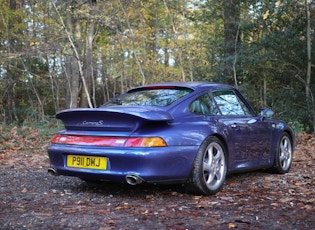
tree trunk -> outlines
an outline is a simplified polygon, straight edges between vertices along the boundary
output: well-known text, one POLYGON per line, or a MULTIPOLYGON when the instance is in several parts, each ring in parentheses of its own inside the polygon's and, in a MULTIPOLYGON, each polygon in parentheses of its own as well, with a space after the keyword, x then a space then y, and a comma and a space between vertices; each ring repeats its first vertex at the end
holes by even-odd
POLYGON ((93 82, 94 82, 93 75, 93 42, 94 32, 95 22, 93 17, 96 15, 96 0, 91 0, 89 1, 90 13, 90 19, 88 19, 86 27, 85 47, 84 62, 84 76, 86 84, 86 88, 87 90, 82 89, 81 92, 81 96, 80 107, 89 107, 89 103, 88 101, 91 94, 91 91, 93 91, 94 107, 95 105, 95 88, 93 82))
POLYGON ((236 72, 236 67, 235 69, 237 50, 237 45, 240 41, 239 25, 240 21, 240 0, 223 0, 224 14, 224 38, 225 42, 224 53, 225 58, 224 69, 224 73, 227 83, 234 83, 237 87, 236 72))
POLYGON ((315 130, 315 114, 314 99, 311 95, 310 85, 311 79, 311 68, 312 64, 311 59, 311 24, 310 20, 311 16, 310 15, 310 11, 309 4, 307 0, 305 0, 306 13, 307 19, 307 35, 306 33, 307 41, 307 69, 305 85, 306 99, 308 109, 307 107, 307 109, 312 111, 312 116, 313 130, 315 130), (310 108, 310 102, 312 102, 312 108, 310 108))
MULTIPOLYGON (((80 81, 80 74, 78 62, 72 49, 69 46, 65 59, 65 64, 66 86, 66 108, 78 108, 80 81)), ((79 21, 74 21, 72 12, 67 10, 66 21, 66 27, 68 31, 72 36, 76 38, 76 40, 80 38, 81 37, 80 26, 79 21)))
MULTIPOLYGON (((16 93, 16 87, 19 80, 17 76, 19 75, 19 61, 13 58, 14 59, 9 60, 6 67, 9 86, 6 91, 8 106, 7 104, 8 112, 8 117, 10 122, 14 121, 19 123, 20 121, 17 111, 18 103, 18 99, 16 93)), ((21 23, 23 19, 18 13, 19 9, 24 6, 24 1, 10 0, 9 3, 9 7, 12 12, 16 13, 16 17, 9 18, 6 30, 7 42, 9 43, 7 53, 17 53, 21 52, 23 48, 21 39, 23 39, 23 33, 22 28, 17 31, 11 34, 11 31, 17 29, 15 25, 21 23)))
POLYGON ((310 89, 311 71, 311 34, 310 17, 310 12, 307 0, 305 0, 306 11, 307 17, 307 54, 307 66, 306 83, 305 89, 306 91, 306 96, 307 100, 309 99, 310 95, 310 89))

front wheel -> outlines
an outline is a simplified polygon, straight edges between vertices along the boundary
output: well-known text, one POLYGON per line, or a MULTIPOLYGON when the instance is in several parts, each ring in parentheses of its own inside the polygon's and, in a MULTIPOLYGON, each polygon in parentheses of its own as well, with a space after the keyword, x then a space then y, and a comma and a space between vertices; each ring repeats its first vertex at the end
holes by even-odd
POLYGON ((283 133, 280 137, 278 143, 277 142, 277 147, 275 155, 274 168, 275 173, 283 174, 288 172, 290 170, 293 157, 293 151, 292 140, 288 134, 287 133, 283 133))
POLYGON ((200 194, 212 195, 220 191, 224 183, 227 171, 226 154, 226 150, 224 145, 221 140, 213 136, 209 136, 204 142, 199 149, 196 158, 194 162, 193 168, 190 179, 186 185, 187 192, 190 192, 200 194))

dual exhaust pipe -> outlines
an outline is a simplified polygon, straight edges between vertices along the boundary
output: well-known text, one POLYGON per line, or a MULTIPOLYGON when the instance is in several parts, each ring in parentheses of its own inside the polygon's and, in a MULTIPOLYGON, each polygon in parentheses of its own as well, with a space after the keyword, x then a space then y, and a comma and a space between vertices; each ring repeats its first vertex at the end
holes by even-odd
POLYGON ((130 185, 135 185, 140 184, 144 181, 138 176, 133 174, 128 174, 125 178, 127 183, 130 185))
MULTIPOLYGON (((140 184, 144 181, 138 176, 133 174, 128 174, 125 178, 126 182, 130 185, 135 185, 140 184)), ((59 175, 55 169, 51 167, 52 168, 49 168, 47 172, 49 172, 47 173, 53 176, 57 176, 59 175)))
POLYGON ((49 174, 53 176, 58 176, 59 175, 54 168, 50 168, 47 170, 48 174, 49 174))

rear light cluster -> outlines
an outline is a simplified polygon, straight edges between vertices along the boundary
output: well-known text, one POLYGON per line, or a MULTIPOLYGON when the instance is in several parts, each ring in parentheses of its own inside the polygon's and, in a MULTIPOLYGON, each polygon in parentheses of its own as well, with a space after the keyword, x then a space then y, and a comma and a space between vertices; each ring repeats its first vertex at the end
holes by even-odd
POLYGON ((168 145, 166 143, 162 138, 158 137, 119 137, 87 136, 69 135, 61 134, 57 134, 52 138, 52 143, 59 144, 82 145, 95 146, 99 146, 122 147, 164 147, 168 145))

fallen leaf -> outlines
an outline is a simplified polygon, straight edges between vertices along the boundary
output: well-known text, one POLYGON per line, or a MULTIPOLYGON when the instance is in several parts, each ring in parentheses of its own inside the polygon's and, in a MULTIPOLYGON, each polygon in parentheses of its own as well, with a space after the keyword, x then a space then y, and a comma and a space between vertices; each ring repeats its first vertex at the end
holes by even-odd
POLYGON ((228 226, 228 228, 236 228, 236 225, 233 223, 229 223, 228 226))

